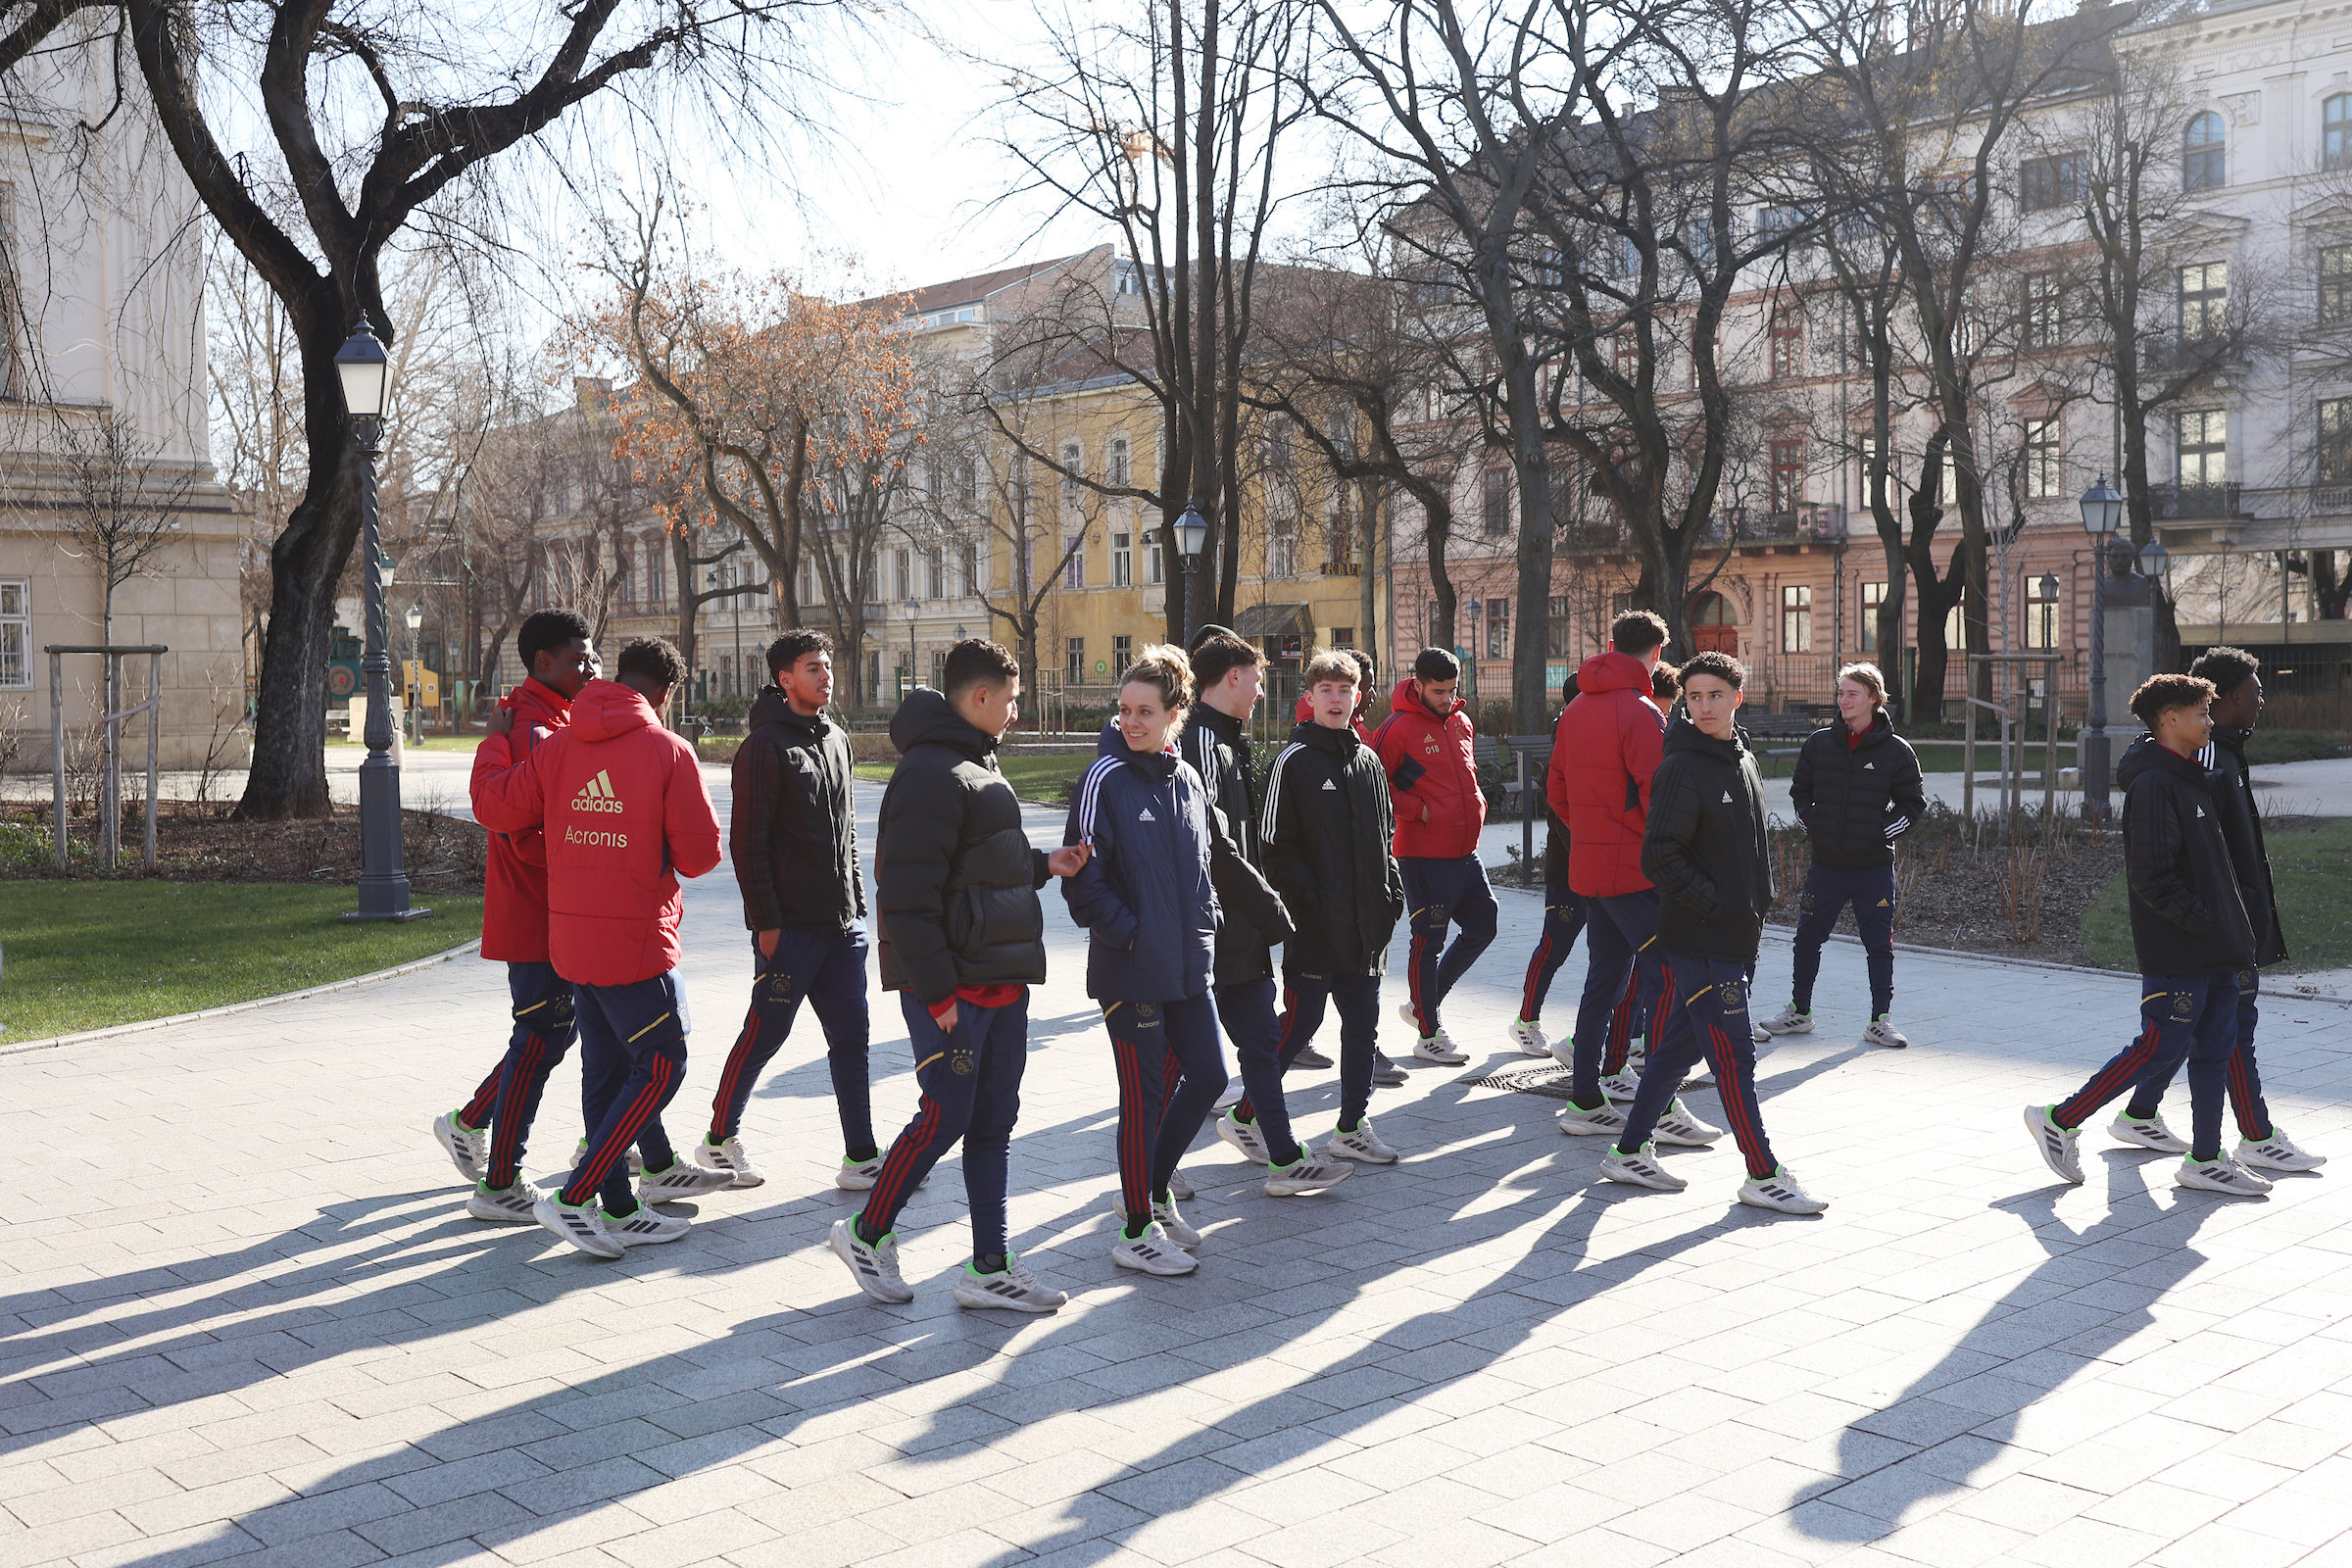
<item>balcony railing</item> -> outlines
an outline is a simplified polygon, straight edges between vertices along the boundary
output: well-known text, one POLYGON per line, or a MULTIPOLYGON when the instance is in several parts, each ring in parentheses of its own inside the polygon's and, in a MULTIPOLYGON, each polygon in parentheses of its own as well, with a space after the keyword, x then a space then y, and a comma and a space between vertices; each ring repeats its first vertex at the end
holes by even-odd
POLYGON ((2198 486, 2161 485, 2152 487, 2151 501, 2155 516, 2165 520, 2198 520, 2233 518, 2244 514, 2241 506, 2241 486, 2232 484, 2198 486))
POLYGON ((1765 542, 1785 540, 1835 540, 1846 537, 1846 509, 1835 504, 1801 503, 1791 510, 1772 512, 1734 507, 1719 514, 1707 532, 1711 541, 1765 542))

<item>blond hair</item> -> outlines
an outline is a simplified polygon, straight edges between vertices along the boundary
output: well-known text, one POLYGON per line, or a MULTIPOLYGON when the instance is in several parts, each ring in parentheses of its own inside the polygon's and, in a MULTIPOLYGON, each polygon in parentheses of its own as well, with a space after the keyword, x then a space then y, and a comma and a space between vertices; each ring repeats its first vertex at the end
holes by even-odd
POLYGON ((1317 647, 1307 660, 1302 672, 1303 681, 1309 690, 1319 683, 1330 681, 1360 687, 1364 684, 1363 668, 1350 650, 1317 647))
POLYGON ((1152 644, 1142 649, 1122 674, 1120 685, 1139 683, 1153 687, 1159 694, 1164 707, 1173 712, 1181 712, 1193 704, 1194 678, 1191 663, 1183 650, 1171 644, 1152 644))
POLYGON ((1874 705, 1883 705, 1886 699, 1886 682, 1882 670, 1875 663, 1862 662, 1848 664, 1839 669, 1838 677, 1838 681, 1851 680, 1864 687, 1871 693, 1874 705))

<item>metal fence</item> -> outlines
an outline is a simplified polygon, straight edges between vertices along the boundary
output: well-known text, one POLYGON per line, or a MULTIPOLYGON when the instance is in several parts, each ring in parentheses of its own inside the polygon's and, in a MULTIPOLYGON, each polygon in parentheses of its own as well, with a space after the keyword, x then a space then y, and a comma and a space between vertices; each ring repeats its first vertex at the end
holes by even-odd
MULTIPOLYGON (((1917 650, 1906 647, 1896 668, 1886 668, 1876 655, 1865 653, 1759 653, 1749 663, 1746 703, 1762 711, 1828 711, 1834 705, 1838 669, 1856 662, 1881 663, 1890 685, 1890 699, 1908 707, 1914 683, 1917 650)), ((2087 710, 2087 658, 2079 652, 2060 650, 2056 697, 2062 721, 2077 722, 2087 710)), ((1948 655, 1941 688, 1944 721, 1959 722, 1968 682, 1966 652, 1956 649, 1948 655)), ((2047 693, 2037 672, 2029 680, 2015 675, 2032 693, 2028 707, 2037 716, 2047 693)))

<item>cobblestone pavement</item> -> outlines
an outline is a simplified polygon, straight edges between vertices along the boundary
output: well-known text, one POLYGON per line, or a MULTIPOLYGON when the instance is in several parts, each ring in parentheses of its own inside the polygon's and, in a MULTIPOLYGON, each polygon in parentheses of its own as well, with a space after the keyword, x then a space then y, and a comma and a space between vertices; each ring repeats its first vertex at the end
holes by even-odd
MULTIPOLYGON (((1544 1098, 1464 1086, 1465 1071, 1424 1067, 1374 1102, 1380 1129, 1407 1157, 1319 1198, 1268 1200, 1213 1138, 1188 1164, 1206 1240, 1195 1277, 1141 1280, 1110 1265, 1112 1070, 1056 898, 1054 982, 1041 990, 1014 1177, 1014 1243, 1074 1299, 1052 1319, 958 1311, 946 1293, 964 1247, 957 1168, 943 1164, 902 1227, 914 1303, 886 1310, 858 1296, 822 1240, 849 1202, 827 1184, 837 1152, 816 1031, 805 1024, 752 1102, 747 1133, 771 1174, 764 1189, 706 1200, 686 1241, 596 1264, 535 1231, 477 1225, 426 1129, 492 1062, 505 1015, 498 968, 469 959, 346 992, 178 1028, 0 1059, 0 1125, 17 1153, 0 1244, 0 1565, 201 1563, 857 1564, 2266 1564, 2352 1562, 2352 1138, 2342 1085, 2352 1015, 2330 1003, 2275 1003, 2262 1026, 2275 1106, 2298 1137, 2339 1162, 2252 1202, 2176 1192, 2164 1158, 2087 1142, 2085 1186, 2054 1187, 2017 1127, 2017 1106, 2070 1088, 2130 1027, 2134 981, 1962 958, 1905 956, 1896 1015, 1917 1044, 1907 1053, 1863 1050, 1859 950, 1831 949, 1820 1035, 1773 1050, 1762 1072, 1775 1142, 1831 1211, 1805 1221, 1738 1208, 1731 1151, 1675 1155, 1691 1188, 1674 1196, 1596 1185, 1597 1141, 1562 1139, 1544 1098)), ((672 1131, 696 1130, 749 983, 731 878, 722 869, 690 900, 688 988, 703 1025, 672 1131)), ((1502 939, 1447 1009, 1453 1033, 1496 1066, 1538 910, 1507 892, 1502 939)), ((877 999, 877 1120, 897 1126, 914 1099, 897 1008, 877 999)), ((573 1139, 569 1066, 559 1074, 531 1169, 546 1171, 573 1139)), ((1329 1072, 1293 1078, 1302 1126, 1329 1127, 1336 1083, 1329 1072)), ((1772 947, 1758 988, 1776 1004, 1788 956, 1772 947)), ((1582 956, 1564 969, 1549 1017, 1566 1018, 1582 956)))

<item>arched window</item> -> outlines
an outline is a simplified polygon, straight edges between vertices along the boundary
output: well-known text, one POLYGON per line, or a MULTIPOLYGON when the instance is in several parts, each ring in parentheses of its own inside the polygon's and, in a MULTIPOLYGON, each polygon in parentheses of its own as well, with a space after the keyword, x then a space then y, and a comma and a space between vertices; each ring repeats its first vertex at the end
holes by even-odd
POLYGON ((2352 94, 2338 94, 2326 99, 2323 106, 2323 164, 2327 169, 2336 169, 2352 166, 2352 94))
POLYGON ((1723 595, 1713 590, 1694 595, 1689 606, 1693 652, 1722 652, 1737 657, 1739 650, 1739 636, 1735 612, 1723 595))
POLYGON ((2227 133, 2224 120, 2217 112, 2205 111, 2189 120, 2183 134, 2182 169, 2182 190, 2193 191, 2218 188, 2227 183, 2227 133))

